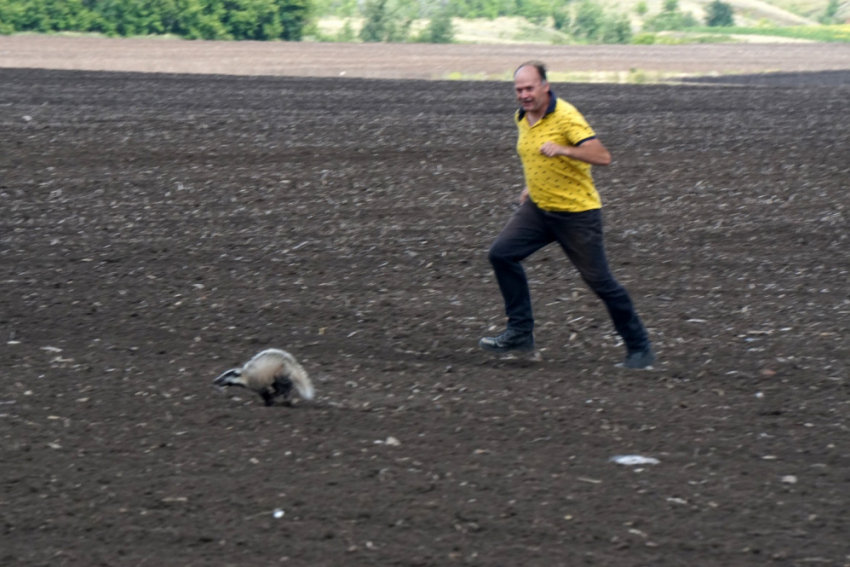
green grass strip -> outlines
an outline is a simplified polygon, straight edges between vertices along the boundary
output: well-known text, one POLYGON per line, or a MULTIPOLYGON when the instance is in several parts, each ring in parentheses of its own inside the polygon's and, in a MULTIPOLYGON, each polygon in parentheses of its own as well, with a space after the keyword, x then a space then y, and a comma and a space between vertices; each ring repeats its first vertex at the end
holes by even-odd
POLYGON ((692 32, 737 35, 755 35, 783 37, 816 41, 821 42, 850 42, 850 25, 812 25, 807 26, 763 27, 707 27, 689 28, 685 31, 692 32))

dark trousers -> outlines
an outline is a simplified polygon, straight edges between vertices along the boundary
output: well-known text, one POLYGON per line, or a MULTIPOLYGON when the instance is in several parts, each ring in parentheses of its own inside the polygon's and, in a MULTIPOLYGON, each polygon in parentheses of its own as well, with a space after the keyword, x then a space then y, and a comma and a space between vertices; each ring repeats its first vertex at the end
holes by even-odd
POLYGON ((489 257, 505 302, 508 327, 521 331, 532 331, 534 324, 530 294, 527 280, 521 261, 548 244, 557 241, 586 283, 605 304, 615 327, 629 351, 643 350, 649 346, 647 333, 636 312, 628 293, 615 279, 610 271, 604 249, 601 210, 593 210, 575 213, 545 211, 538 207, 528 198, 514 214, 491 247, 489 257))

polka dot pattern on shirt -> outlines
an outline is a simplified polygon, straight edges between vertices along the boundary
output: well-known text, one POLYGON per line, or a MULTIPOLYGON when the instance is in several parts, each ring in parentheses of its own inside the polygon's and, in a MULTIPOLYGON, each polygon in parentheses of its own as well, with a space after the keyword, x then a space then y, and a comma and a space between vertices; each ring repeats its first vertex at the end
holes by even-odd
POLYGON ((545 210, 575 212, 601 208, 601 201, 593 183, 590 164, 562 156, 548 157, 540 153, 540 146, 550 141, 563 146, 574 146, 586 140, 594 138, 595 134, 584 118, 572 105, 561 99, 557 99, 554 111, 548 114, 532 126, 528 124, 527 118, 517 113, 516 120, 519 133, 517 144, 517 151, 523 164, 526 184, 531 198, 537 206, 545 210))

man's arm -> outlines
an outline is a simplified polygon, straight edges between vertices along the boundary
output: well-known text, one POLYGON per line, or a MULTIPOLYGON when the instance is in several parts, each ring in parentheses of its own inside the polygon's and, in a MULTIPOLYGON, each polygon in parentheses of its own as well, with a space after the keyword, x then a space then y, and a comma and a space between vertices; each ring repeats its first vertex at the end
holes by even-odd
POLYGON ((611 164, 611 155, 605 147, 596 137, 585 141, 577 146, 562 146, 550 141, 545 143, 540 149, 540 152, 548 157, 562 156, 581 161, 594 165, 605 166, 611 164))
POLYGON ((529 191, 528 187, 526 186, 521 193, 518 200, 520 204, 522 204, 528 199, 529 191))

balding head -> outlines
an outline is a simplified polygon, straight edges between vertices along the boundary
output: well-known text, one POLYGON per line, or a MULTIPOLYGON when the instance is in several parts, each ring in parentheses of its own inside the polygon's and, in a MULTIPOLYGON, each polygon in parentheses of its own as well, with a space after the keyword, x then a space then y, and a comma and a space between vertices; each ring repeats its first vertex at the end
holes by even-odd
POLYGON ((526 73, 533 72, 539 79, 540 83, 547 83, 547 71, 544 63, 537 61, 528 61, 518 67, 514 74, 515 80, 520 72, 526 73))
POLYGON ((515 88, 517 99, 524 111, 529 114, 529 119, 537 120, 543 117, 550 100, 549 88, 546 78, 546 70, 544 64, 537 62, 530 62, 520 66, 516 71, 514 76, 515 88))

